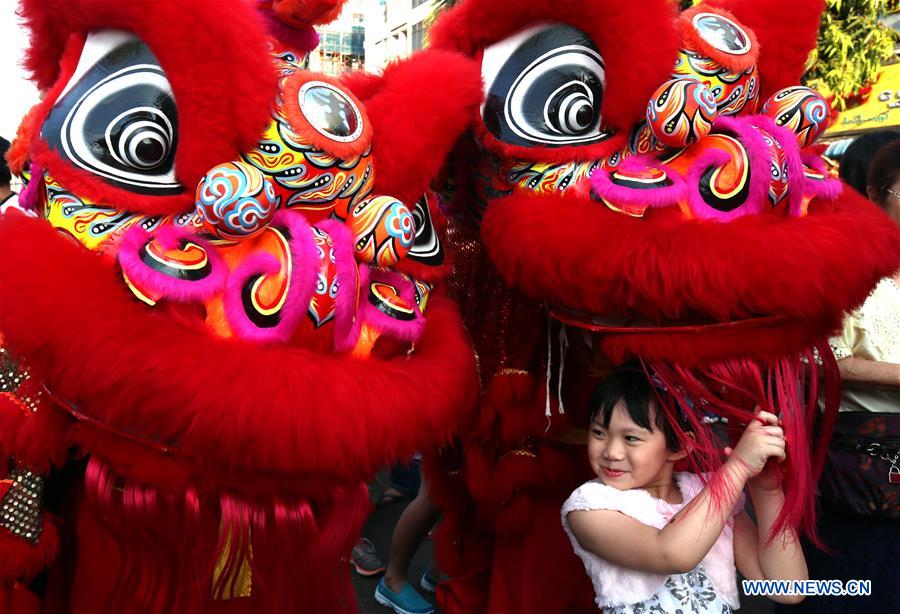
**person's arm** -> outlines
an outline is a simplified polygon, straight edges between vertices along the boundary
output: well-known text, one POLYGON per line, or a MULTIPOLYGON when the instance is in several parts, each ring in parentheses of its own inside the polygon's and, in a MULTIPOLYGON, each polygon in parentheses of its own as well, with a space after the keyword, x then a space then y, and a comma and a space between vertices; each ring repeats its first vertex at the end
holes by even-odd
POLYGON ((761 471, 769 457, 783 459, 785 452, 783 434, 774 415, 761 411, 757 416, 759 420, 749 424, 730 457, 715 474, 709 484, 662 529, 647 526, 617 511, 607 510, 573 511, 568 514, 568 521, 573 534, 583 548, 616 565, 637 570, 661 574, 685 573, 695 568, 710 550, 724 528, 747 480, 761 471), (714 503, 711 488, 713 483, 719 483, 721 500, 714 503))
POLYGON ((730 487, 726 489, 727 495, 718 508, 714 510, 709 486, 705 487, 690 505, 681 510, 662 530, 641 523, 617 511, 609 510, 574 511, 568 514, 569 525, 578 542, 583 548, 616 565, 636 570, 666 575, 691 571, 697 566, 718 538, 747 479, 746 470, 735 463, 727 461, 713 479, 728 480, 730 487))
MULTIPOLYGON (((753 580, 807 580, 809 576, 805 559, 796 531, 787 527, 773 537, 770 543, 768 537, 784 503, 784 493, 776 471, 774 461, 770 461, 758 475, 748 481, 748 488, 758 524, 754 524, 746 512, 742 512, 736 520, 734 532, 734 552, 736 566, 745 578, 753 580)), ((787 604, 799 603, 804 597, 800 595, 769 596, 774 601, 787 604)))
MULTIPOLYGON (((734 553, 736 567, 747 580, 806 580, 809 576, 804 555, 795 532, 788 529, 778 534, 772 542, 766 545, 771 527, 785 498, 780 488, 770 492, 756 492, 750 487, 751 497, 759 522, 759 526, 755 525, 746 512, 741 513, 735 522, 734 537, 734 553)), ((785 604, 797 604, 805 598, 801 595, 770 595, 770 600, 785 604)))
POLYGON ((862 358, 857 358, 851 355, 841 359, 837 362, 842 380, 849 383, 870 384, 883 386, 900 387, 900 364, 895 363, 875 361, 862 358))

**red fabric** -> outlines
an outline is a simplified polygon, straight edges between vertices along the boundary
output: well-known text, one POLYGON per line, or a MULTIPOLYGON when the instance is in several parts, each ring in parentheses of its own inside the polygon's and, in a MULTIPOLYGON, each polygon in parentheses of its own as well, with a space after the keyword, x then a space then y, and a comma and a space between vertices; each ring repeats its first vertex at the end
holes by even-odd
POLYGON ((560 508, 565 497, 558 496, 529 502, 534 530, 494 540, 489 536, 451 524, 453 531, 439 531, 435 538, 439 554, 457 550, 467 555, 466 566, 454 573, 454 567, 445 567, 446 558, 438 560, 442 570, 451 577, 438 586, 437 600, 442 612, 449 614, 466 614, 473 612, 573 613, 596 612, 591 584, 582 563, 575 555, 560 523, 560 508), (482 551, 476 548, 491 543, 494 550, 482 551))
POLYGON ((38 157, 47 170, 76 193, 94 202, 114 205, 146 213, 178 213, 193 208, 193 188, 204 174, 215 165, 236 158, 238 153, 254 145, 271 117, 270 106, 276 92, 276 75, 267 50, 267 38, 262 20, 249 2, 137 2, 122 3, 105 0, 22 0, 22 13, 33 34, 25 65, 33 74, 40 89, 56 88, 44 99, 40 122, 56 101, 56 95, 68 77, 65 67, 77 61, 77 57, 62 58, 70 39, 104 28, 122 29, 133 32, 147 44, 158 60, 172 86, 179 114, 179 142, 175 160, 176 176, 186 189, 182 196, 159 197, 138 195, 112 186, 46 153, 38 157))
POLYGON ((0 578, 0 585, 12 582, 31 580, 52 561, 57 554, 59 547, 59 535, 55 520, 44 513, 41 521, 42 527, 40 539, 35 545, 15 535, 6 528, 0 528, 0 578))
POLYGON ((39 614, 43 612, 46 614, 46 610, 42 610, 40 600, 36 594, 30 591, 28 587, 21 583, 18 583, 10 587, 0 586, 0 614, 39 614))
MULTIPOLYGON (((15 456, 19 463, 38 473, 45 474, 52 468, 58 468, 64 465, 68 456, 67 430, 71 424, 68 417, 49 410, 49 405, 41 394, 38 411, 32 414, 30 408, 25 407, 16 396, 4 392, 0 397, 0 458, 15 456)), ((44 384, 41 380, 33 376, 30 381, 36 381, 38 390, 44 384)))
MULTIPOLYGON (((311 611, 354 612, 356 603, 346 564, 337 557, 320 557, 311 546, 281 542, 273 554, 260 545, 259 533, 255 532, 253 587, 250 597, 222 600, 212 599, 211 569, 216 559, 209 547, 216 544, 218 524, 212 523, 191 527, 180 523, 177 518, 161 515, 142 526, 129 517, 123 522, 101 513, 83 497, 78 499, 71 525, 75 528, 74 540, 78 545, 69 569, 71 576, 64 605, 66 614, 91 614, 110 611, 129 611, 137 602, 145 605, 143 612, 151 613, 204 611, 219 614, 283 611, 288 612, 311 611), (273 582, 273 572, 280 572, 290 584, 273 582)), ((347 556, 365 517, 349 517, 346 509, 339 512, 351 539, 346 549, 347 556)))
POLYGON ((494 572, 491 577, 489 612, 551 613, 585 613, 597 611, 593 598, 593 588, 582 563, 575 554, 560 522, 560 509, 568 493, 551 495, 532 502, 532 530, 496 541, 492 565, 494 572))
POLYGON ((482 98, 480 70, 477 64, 457 53, 437 51, 415 54, 407 63, 387 65, 380 83, 365 77, 347 77, 348 86, 363 100, 374 127, 374 156, 377 162, 375 180, 376 193, 390 195, 410 205, 429 189, 430 183, 444 163, 444 157, 476 111, 482 98), (454 84, 454 96, 446 96, 441 86, 449 82, 454 84))
MULTIPOLYGON (((489 255, 508 282, 532 296, 548 298, 551 302, 595 313, 615 315, 631 312, 654 320, 705 317, 719 321, 740 320, 762 315, 783 316, 791 321, 792 337, 784 341, 801 338, 809 344, 808 332, 822 333, 838 325, 842 314, 861 303, 878 279, 895 271, 900 261, 900 232, 880 209, 846 189, 837 203, 813 202, 809 217, 788 219, 779 215, 747 216, 729 223, 682 220, 677 212, 649 212, 645 219, 634 219, 568 193, 564 196, 513 195, 490 204, 482 222, 482 236, 489 255), (848 245, 854 245, 852 258, 848 256, 848 245)), ((779 355, 790 348, 772 342, 779 355)))
POLYGON ((298 27, 313 24, 326 24, 337 19, 347 0, 265 0, 259 5, 272 9, 279 18, 286 23, 298 27))
POLYGON ((737 348, 741 349, 743 355, 763 362, 809 346, 821 338, 821 331, 836 327, 840 322, 832 319, 829 323, 781 320, 774 323, 770 320, 762 320, 759 324, 749 321, 750 326, 734 328, 722 327, 700 327, 694 331, 677 332, 658 330, 651 334, 622 332, 618 333, 603 333, 598 342, 611 361, 617 364, 639 357, 649 360, 670 360, 677 358, 680 365, 687 367, 694 367, 733 356, 737 348))

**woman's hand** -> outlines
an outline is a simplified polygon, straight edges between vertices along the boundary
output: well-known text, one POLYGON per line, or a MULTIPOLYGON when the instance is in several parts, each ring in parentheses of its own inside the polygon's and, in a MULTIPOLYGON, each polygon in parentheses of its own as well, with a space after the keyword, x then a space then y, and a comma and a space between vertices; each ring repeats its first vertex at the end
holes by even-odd
POLYGON ((763 490, 776 489, 781 482, 773 462, 767 464, 770 458, 777 462, 783 461, 786 456, 784 434, 777 417, 769 412, 759 411, 752 422, 748 424, 734 449, 726 447, 725 454, 729 457, 726 463, 737 464, 754 487, 763 490))

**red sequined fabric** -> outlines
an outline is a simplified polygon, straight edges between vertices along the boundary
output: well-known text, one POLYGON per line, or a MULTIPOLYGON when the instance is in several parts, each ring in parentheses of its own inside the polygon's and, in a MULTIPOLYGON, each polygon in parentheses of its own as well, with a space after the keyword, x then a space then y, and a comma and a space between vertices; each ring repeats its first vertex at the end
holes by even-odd
POLYGON ((466 326, 476 349, 482 388, 501 370, 522 370, 536 375, 541 367, 546 322, 542 305, 508 286, 488 258, 484 248, 478 239, 477 230, 452 219, 447 227, 447 240, 455 249, 455 268, 448 281, 450 293, 459 305, 466 326))

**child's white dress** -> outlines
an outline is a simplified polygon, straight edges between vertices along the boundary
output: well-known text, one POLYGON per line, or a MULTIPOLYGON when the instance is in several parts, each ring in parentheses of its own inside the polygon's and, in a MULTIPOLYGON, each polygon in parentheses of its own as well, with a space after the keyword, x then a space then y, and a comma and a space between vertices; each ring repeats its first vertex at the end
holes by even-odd
MULTIPOLYGON (((728 614, 739 606, 734 560, 732 523, 728 523, 709 552, 695 569, 687 573, 667 576, 628 569, 614 565, 583 549, 572 533, 567 520, 567 514, 572 511, 605 509, 618 511, 644 524, 660 529, 688 502, 702 490, 703 484, 695 474, 675 472, 674 477, 683 498, 683 504, 671 504, 652 496, 645 490, 620 490, 605 485, 598 479, 587 482, 574 491, 564 504, 561 511, 563 525, 576 553, 582 560, 594 586, 597 605, 606 612, 617 614, 677 614, 701 613, 728 614)), ((743 508, 744 500, 742 496, 731 515, 738 514, 743 508)))

